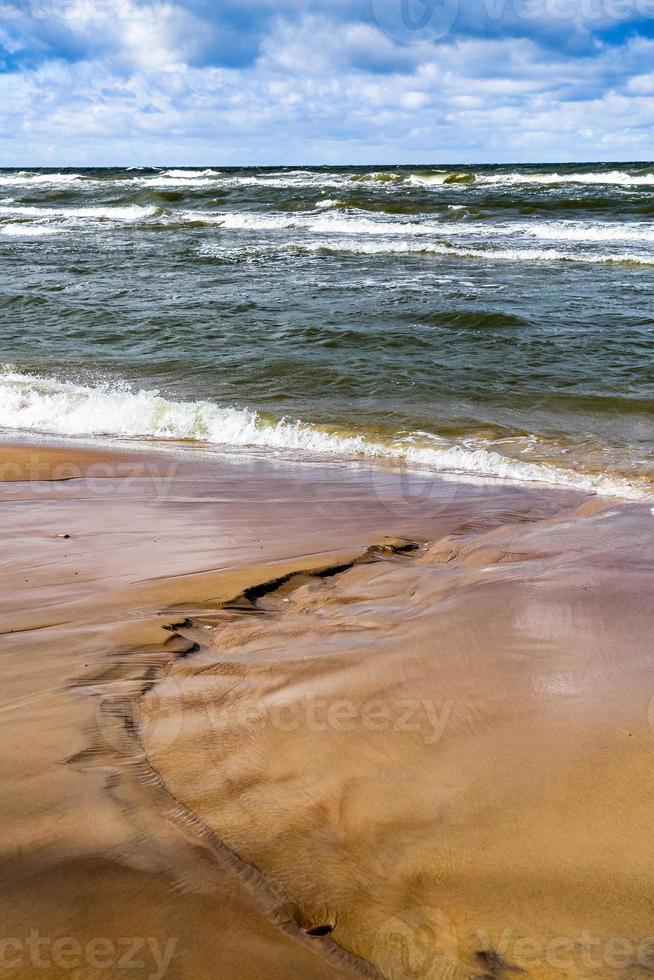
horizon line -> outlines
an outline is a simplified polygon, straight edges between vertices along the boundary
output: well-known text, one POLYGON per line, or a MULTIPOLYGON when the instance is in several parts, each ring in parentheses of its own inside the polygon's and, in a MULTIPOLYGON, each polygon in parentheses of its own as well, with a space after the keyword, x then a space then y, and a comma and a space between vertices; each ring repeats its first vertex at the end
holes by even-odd
POLYGON ((87 163, 17 164, 0 164, 0 170, 105 169, 191 169, 219 167, 223 169, 267 169, 272 168, 285 169, 308 168, 350 168, 373 167, 400 168, 416 166, 453 168, 458 167, 488 167, 579 166, 620 164, 628 166, 637 166, 654 165, 654 158, 637 160, 633 159, 585 159, 572 160, 496 161, 492 162, 472 161, 413 161, 404 163, 372 161, 361 163, 336 163, 332 162, 316 163, 299 162, 289 163, 234 163, 226 164, 201 162, 195 163, 156 163, 126 164, 122 163, 92 164, 87 163))

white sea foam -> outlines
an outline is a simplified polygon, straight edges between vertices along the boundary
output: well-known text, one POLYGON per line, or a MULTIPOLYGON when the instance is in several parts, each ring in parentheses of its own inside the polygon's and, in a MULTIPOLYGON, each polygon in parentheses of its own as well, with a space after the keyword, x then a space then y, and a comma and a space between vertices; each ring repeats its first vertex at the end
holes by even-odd
POLYGON ((485 239, 505 238, 514 240, 527 239, 536 239, 544 241, 571 242, 585 244, 611 242, 633 242, 654 243, 654 222, 634 222, 563 220, 542 221, 526 219, 520 222, 485 222, 465 221, 455 224, 431 226, 440 230, 447 227, 447 237, 468 236, 481 237, 485 239))
MULTIPOLYGON (((455 189, 446 180, 453 174, 450 169, 420 171, 362 172, 313 171, 305 170, 246 173, 233 173, 211 169, 197 170, 175 168, 154 174, 131 176, 136 168, 127 168, 113 180, 118 185, 129 183, 138 184, 146 187, 207 186, 214 180, 219 180, 230 186, 287 189, 306 187, 327 188, 354 186, 358 183, 379 190, 387 188, 395 193, 403 184, 409 189, 417 187, 455 189)), ((654 173, 631 173, 618 169, 611 171, 544 172, 514 171, 473 174, 477 185, 493 186, 570 184, 584 186, 645 187, 654 185, 654 173)), ((37 173, 28 171, 10 172, 0 172, 0 186, 72 186, 81 182, 86 186, 100 182, 106 185, 112 182, 106 178, 74 173, 37 173)))
MULTIPOLYGON (((227 231, 259 233, 258 246, 263 245, 260 233, 290 231, 306 236, 280 242, 273 237, 265 242, 267 252, 277 247, 306 252, 338 252, 369 255, 423 253, 493 260, 524 261, 571 261, 595 264, 615 262, 654 265, 654 250, 634 252, 627 250, 630 243, 654 244, 654 223, 587 222, 574 220, 503 222, 458 221, 393 219, 364 216, 357 212, 331 213, 322 208, 318 212, 282 213, 181 211, 182 220, 205 223, 227 231), (565 247, 533 247, 540 241, 561 245, 565 247), (618 245, 614 251, 599 247, 604 243, 618 245), (581 246, 572 250, 564 246, 572 244, 581 246)), ((225 243, 206 242, 200 247, 203 254, 212 255, 212 248, 224 250, 225 243)), ((243 245, 243 253, 247 253, 251 246, 243 245)))
POLYGON ((0 216, 21 217, 52 221, 64 219, 77 221, 86 219, 95 220, 111 220, 123 222, 130 222, 142 220, 153 217, 159 212, 155 206, 140 206, 136 205, 93 207, 47 207, 12 205, 0 206, 0 216))
POLYGON ((23 223, 12 223, 0 226, 0 235, 7 237, 20 238, 32 238, 47 237, 62 233, 65 229, 51 225, 43 225, 21 222, 23 223))
MULTIPOLYGON (((615 170, 614 171, 547 172, 538 173, 525 171, 514 171, 502 173, 476 173, 474 183, 486 186, 543 185, 556 185, 565 184, 595 186, 637 187, 654 185, 654 173, 640 174, 631 174, 625 171, 615 170)), ((437 188, 444 187, 451 189, 450 182, 446 182, 452 171, 440 171, 412 173, 409 178, 409 184, 414 186, 433 187, 437 188)))
POLYGON ((390 221, 353 215, 302 213, 285 214, 273 213, 231 212, 214 213, 210 212, 186 211, 183 215, 184 220, 195 221, 201 220, 227 229, 247 231, 297 229, 318 233, 338 234, 385 235, 428 235, 440 231, 447 226, 434 223, 421 223, 402 220, 390 221))
POLYGON ((338 434, 300 421, 288 420, 266 423, 254 412, 246 409, 220 406, 206 401, 176 402, 163 398, 155 391, 135 390, 126 383, 92 386, 19 373, 8 367, 0 372, 0 417, 6 428, 81 437, 146 437, 164 440, 196 440, 222 447, 257 447, 263 449, 292 451, 343 459, 366 457, 400 461, 428 470, 531 483, 550 484, 560 487, 636 499, 649 499, 651 494, 625 479, 605 477, 507 457, 490 448, 449 443, 422 433, 388 442, 369 440, 364 435, 338 434))
POLYGON ((436 236, 450 238, 473 236, 487 239, 502 238, 533 238, 549 241, 570 241, 583 243, 602 242, 654 242, 654 224, 647 222, 592 222, 571 220, 506 222, 444 221, 371 218, 360 214, 353 209, 349 213, 323 214, 334 202, 328 200, 317 203, 315 207, 321 212, 284 214, 275 213, 186 211, 181 214, 183 220, 213 224, 229 230, 260 231, 276 231, 286 229, 296 229, 315 233, 389 237, 409 237, 436 236))
POLYGON ((539 184, 543 185, 566 184, 620 186, 647 186, 654 185, 654 173, 636 175, 618 170, 614 171, 554 173, 544 173, 514 172, 503 174, 481 174, 477 176, 477 182, 490 185, 512 185, 539 184))
POLYGON ((194 188, 208 189, 213 185, 233 189, 243 188, 296 189, 311 187, 319 188, 326 187, 341 187, 349 182, 349 176, 334 174, 318 174, 307 171, 296 171, 265 174, 237 174, 221 171, 210 170, 198 171, 175 169, 152 175, 131 176, 127 179, 123 178, 120 182, 151 189, 194 188))
MULTIPOLYGON (((227 230, 251 232, 294 230, 320 235, 344 236, 348 238, 405 238, 409 243, 389 246, 385 241, 376 246, 362 245, 354 250, 350 241, 344 243, 345 250, 365 253, 395 251, 453 251, 454 246, 438 243, 411 245, 409 239, 430 237, 440 239, 482 238, 486 240, 505 239, 511 242, 507 257, 530 259, 570 259, 581 258, 585 261, 631 261, 651 265, 652 257, 647 255, 558 253, 521 248, 521 240, 535 239, 550 242, 571 242, 583 244, 633 242, 654 243, 654 224, 650 222, 592 222, 572 220, 507 222, 444 221, 431 219, 416 221, 401 217, 393 219, 366 216, 356 211, 329 213, 330 200, 317 204, 318 211, 294 213, 218 212, 187 210, 171 213, 168 220, 211 225, 227 230)), ((158 207, 135 205, 92 207, 23 206, 8 202, 0 206, 0 217, 34 219, 39 226, 46 222, 70 222, 99 221, 138 222, 165 215, 158 207)), ((315 247, 333 247, 331 242, 316 242, 315 247)), ((475 256, 475 249, 465 247, 465 254, 475 256)))
POLYGON ((281 247, 297 252, 320 253, 344 253, 373 255, 392 254, 419 254, 490 260, 521 262, 541 262, 546 261, 591 263, 589 264, 626 263, 654 266, 654 254, 621 252, 613 254, 573 251, 569 252, 556 249, 514 248, 480 248, 422 241, 370 241, 344 238, 340 239, 290 242, 281 247))
POLYGON ((318 188, 341 188, 350 184, 351 177, 347 174, 327 173, 313 173, 309 171, 300 171, 283 174, 239 175, 227 174, 224 181, 228 186, 239 187, 286 189, 294 189, 310 187, 318 188))
POLYGON ((198 171, 182 169, 171 169, 161 174, 162 177, 177 178, 205 178, 220 177, 222 176, 222 172, 209 169, 198 171))
POLYGON ((129 178, 126 183, 149 189, 200 188, 206 189, 211 187, 215 182, 222 181, 225 176, 222 172, 208 169, 203 171, 179 170, 175 169, 152 175, 133 177, 129 178))
MULTIPOLYGON (((572 220, 568 221, 536 222, 517 223, 500 229, 501 233, 523 235, 543 240, 585 242, 654 242, 654 224, 647 222, 588 222, 572 220)), ((484 229, 488 234, 488 227, 484 229)))
POLYGON ((0 186, 63 186, 75 184, 82 180, 82 175, 76 174, 64 174, 60 173, 38 174, 22 171, 17 173, 0 173, 0 186))

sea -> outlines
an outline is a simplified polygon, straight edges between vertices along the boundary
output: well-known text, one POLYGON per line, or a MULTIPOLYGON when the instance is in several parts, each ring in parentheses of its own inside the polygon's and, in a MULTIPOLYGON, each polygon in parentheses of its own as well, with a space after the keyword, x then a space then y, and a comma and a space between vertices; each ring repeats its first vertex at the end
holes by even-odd
POLYGON ((555 486, 632 499, 654 499, 654 163, 596 164, 544 166, 394 166, 282 168, 124 168, 0 170, 0 436, 13 438, 28 433, 95 441, 117 440, 209 453, 241 452, 321 462, 375 460, 439 475, 555 486))

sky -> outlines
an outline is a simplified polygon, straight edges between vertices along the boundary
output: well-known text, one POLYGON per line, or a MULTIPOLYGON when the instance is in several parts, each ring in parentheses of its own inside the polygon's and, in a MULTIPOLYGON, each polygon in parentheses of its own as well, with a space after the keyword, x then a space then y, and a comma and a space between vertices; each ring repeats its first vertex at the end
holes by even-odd
POLYGON ((0 166, 199 166, 398 163, 463 163, 652 160, 654 156, 654 0, 0 0, 0 166))

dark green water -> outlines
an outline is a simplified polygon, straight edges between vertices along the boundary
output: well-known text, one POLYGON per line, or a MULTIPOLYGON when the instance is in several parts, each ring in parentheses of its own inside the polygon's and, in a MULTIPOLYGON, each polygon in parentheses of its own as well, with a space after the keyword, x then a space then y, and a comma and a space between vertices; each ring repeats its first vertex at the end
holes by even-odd
POLYGON ((548 482, 637 495, 654 491, 654 165, 464 168, 458 175, 428 167, 177 171, 152 170, 0 171, 0 363, 0 427, 76 436, 190 440, 212 447, 256 447, 264 451, 319 456, 390 456, 440 471, 548 482))

